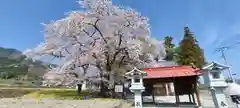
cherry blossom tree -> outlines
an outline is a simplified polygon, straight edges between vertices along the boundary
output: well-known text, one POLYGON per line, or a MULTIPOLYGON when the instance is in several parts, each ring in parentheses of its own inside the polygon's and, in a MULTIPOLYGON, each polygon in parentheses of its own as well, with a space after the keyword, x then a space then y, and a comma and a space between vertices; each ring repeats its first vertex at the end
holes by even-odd
POLYGON ((153 67, 158 65, 157 60, 163 59, 165 55, 165 50, 162 41, 159 41, 150 37, 150 30, 148 22, 148 18, 141 15, 133 9, 116 6, 112 4, 111 0, 82 0, 78 2, 82 8, 81 11, 73 11, 68 13, 66 17, 52 22, 48 24, 44 24, 45 28, 44 33, 44 42, 40 44, 36 47, 25 52, 26 55, 30 58, 51 56, 62 60, 62 64, 57 67, 52 69, 57 72, 71 74, 81 80, 86 79, 88 73, 93 72, 90 76, 99 78, 101 83, 101 91, 103 92, 114 83, 114 76, 121 75, 134 67, 142 68, 147 67, 153 67))

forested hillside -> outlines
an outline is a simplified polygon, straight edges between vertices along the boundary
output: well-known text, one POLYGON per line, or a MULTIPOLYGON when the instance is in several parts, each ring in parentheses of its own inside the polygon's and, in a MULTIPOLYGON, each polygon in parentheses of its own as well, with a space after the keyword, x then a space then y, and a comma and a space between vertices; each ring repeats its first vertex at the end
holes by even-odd
POLYGON ((41 76, 45 73, 45 68, 49 65, 40 61, 34 61, 27 59, 26 58, 21 52, 15 49, 12 49, 0 47, 0 79, 10 79, 19 80, 30 81, 34 83, 41 80, 41 76))

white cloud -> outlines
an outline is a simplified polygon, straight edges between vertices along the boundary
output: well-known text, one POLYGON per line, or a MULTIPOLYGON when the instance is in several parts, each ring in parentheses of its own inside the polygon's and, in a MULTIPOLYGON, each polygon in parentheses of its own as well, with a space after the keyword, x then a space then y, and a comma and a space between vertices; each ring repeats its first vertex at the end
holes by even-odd
POLYGON ((235 23, 231 25, 227 26, 214 25, 210 25, 208 24, 203 31, 202 39, 203 37, 201 44, 206 48, 207 48, 211 47, 213 51, 214 49, 215 48, 220 47, 226 45, 231 45, 237 42, 238 41, 240 41, 240 21, 239 23, 235 23))

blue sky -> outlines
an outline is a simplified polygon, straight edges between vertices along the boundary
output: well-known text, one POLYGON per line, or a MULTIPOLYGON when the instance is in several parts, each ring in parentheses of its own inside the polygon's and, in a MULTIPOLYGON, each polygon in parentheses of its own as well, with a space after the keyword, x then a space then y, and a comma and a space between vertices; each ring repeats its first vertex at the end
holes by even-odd
MULTIPOLYGON (((130 7, 135 9, 143 15, 148 17, 150 21, 152 36, 158 39, 163 39, 163 37, 169 35, 174 37, 174 42, 177 43, 182 39, 184 26, 189 26, 192 32, 194 32, 201 46, 205 50, 205 55, 208 61, 215 60, 222 63, 219 53, 214 53, 214 48, 219 47, 224 44, 229 45, 234 44, 238 39, 240 42, 240 15, 238 10, 240 10, 240 0, 231 0, 231 2, 222 0, 152 0, 113 0, 114 4, 130 7)), ((79 6, 76 2, 76 0, 1 0, 0 3, 0 42, 0 46, 5 47, 18 49, 23 51, 28 48, 32 48, 43 40, 43 32, 42 34, 43 26, 39 23, 45 23, 62 18, 66 12, 79 9, 79 6)), ((240 74, 238 67, 240 67, 239 63, 240 59, 238 52, 240 49, 239 45, 225 52, 230 65, 232 66, 232 71, 240 74)))

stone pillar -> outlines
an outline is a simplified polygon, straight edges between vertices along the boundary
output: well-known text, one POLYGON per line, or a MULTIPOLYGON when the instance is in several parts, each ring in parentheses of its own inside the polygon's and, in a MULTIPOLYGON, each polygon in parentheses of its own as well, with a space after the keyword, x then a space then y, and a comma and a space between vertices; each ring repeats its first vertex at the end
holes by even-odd
POLYGON ((217 108, 228 108, 228 106, 225 95, 224 93, 223 95, 222 88, 211 88, 211 90, 210 88, 211 92, 215 106, 217 108))
POLYGON ((143 108, 142 101, 142 91, 138 90, 140 91, 135 91, 134 93, 135 97, 134 95, 135 103, 135 108, 143 108))

